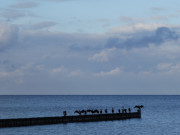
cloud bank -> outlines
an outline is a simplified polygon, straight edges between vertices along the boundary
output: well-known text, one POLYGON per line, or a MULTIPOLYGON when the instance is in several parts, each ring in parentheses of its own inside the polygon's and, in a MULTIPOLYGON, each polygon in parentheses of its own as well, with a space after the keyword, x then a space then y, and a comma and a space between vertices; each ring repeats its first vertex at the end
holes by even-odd
POLYGON ((178 30, 171 27, 159 27, 150 29, 143 29, 139 28, 132 32, 127 33, 119 32, 100 34, 71 34, 59 32, 44 31, 43 28, 47 28, 56 25, 54 22, 43 22, 30 26, 35 29, 21 29, 17 26, 8 24, 0 23, 0 85, 2 86, 1 93, 4 94, 13 93, 12 89, 18 94, 36 93, 35 91, 31 91, 30 89, 39 90, 40 93, 51 94, 51 92, 58 94, 66 94, 70 93, 79 94, 98 94, 102 93, 107 94, 153 94, 156 89, 156 93, 160 94, 173 87, 174 91, 168 92, 172 94, 177 92, 179 85, 178 81, 180 73, 180 64, 179 60, 180 56, 179 52, 180 48, 179 44, 180 42, 178 30), (111 93, 108 89, 112 89, 115 90, 111 93), (52 92, 51 89, 55 89, 52 92))

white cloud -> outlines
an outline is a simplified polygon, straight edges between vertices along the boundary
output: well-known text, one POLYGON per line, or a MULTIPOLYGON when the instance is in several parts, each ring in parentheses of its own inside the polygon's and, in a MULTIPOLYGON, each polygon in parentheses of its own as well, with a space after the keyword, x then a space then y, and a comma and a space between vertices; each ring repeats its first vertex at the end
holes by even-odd
POLYGON ((109 61, 109 58, 113 53, 116 49, 115 48, 111 48, 109 49, 105 49, 103 50, 99 53, 97 53, 92 56, 87 60, 91 61, 104 62, 105 62, 109 61))
POLYGON ((46 69, 45 68, 44 65, 38 65, 35 67, 38 71, 42 71, 46 69))
POLYGON ((180 41, 178 40, 176 41, 165 41, 164 43, 156 45, 152 44, 148 44, 150 45, 148 47, 136 48, 132 48, 131 50, 127 50, 126 49, 125 54, 129 56, 133 56, 137 55, 141 56, 145 58, 147 58, 147 57, 152 59, 155 58, 160 59, 164 59, 166 58, 167 60, 172 59, 179 58, 180 56, 180 47, 179 45, 180 41))
POLYGON ((77 70, 70 72, 68 76, 70 77, 74 77, 83 75, 83 72, 80 70, 77 70))
POLYGON ((1 71, 0 73, 0 77, 4 77, 2 78, 7 77, 5 78, 12 77, 19 77, 24 75, 24 71, 21 69, 17 69, 13 71, 1 71))
POLYGON ((157 65, 157 69, 161 71, 161 72, 167 74, 165 73, 172 74, 179 74, 180 72, 180 63, 173 64, 171 63, 161 63, 157 65))
POLYGON ((10 73, 8 72, 2 72, 1 70, 0 75, 0 77, 6 77, 10 76, 10 73))
POLYGON ((145 76, 148 75, 152 74, 154 72, 150 71, 141 71, 137 74, 145 76))
POLYGON ((180 73, 180 64, 179 63, 170 67, 172 68, 169 70, 169 73, 180 73))
POLYGON ((90 61, 98 61, 103 62, 108 61, 108 54, 104 51, 99 52, 101 53, 97 53, 93 55, 93 56, 88 59, 90 61))
POLYGON ((98 76, 112 76, 120 74, 122 71, 119 67, 116 68, 111 70, 107 72, 103 72, 103 71, 94 75, 98 76))
POLYGON ((52 74, 54 74, 63 73, 67 71, 64 67, 57 67, 59 68, 54 68, 49 72, 52 74))
POLYGON ((32 63, 28 63, 20 67, 15 69, 16 70, 11 71, 7 71, 3 70, 5 71, 1 70, 0 75, 0 77, 10 77, 14 76, 16 76, 14 77, 19 76, 17 77, 22 76, 20 77, 24 76, 25 72, 27 72, 31 69, 33 68, 34 64, 32 63))
POLYGON ((164 56, 165 54, 168 55, 174 55, 172 54, 176 55, 174 54, 179 55, 180 50, 180 46, 179 45, 180 41, 173 41, 171 42, 166 42, 160 46, 158 48, 157 46, 157 51, 161 52, 161 54, 162 52, 164 56))
POLYGON ((171 68, 172 64, 170 63, 161 63, 157 65, 157 69, 160 70, 169 70, 171 68))

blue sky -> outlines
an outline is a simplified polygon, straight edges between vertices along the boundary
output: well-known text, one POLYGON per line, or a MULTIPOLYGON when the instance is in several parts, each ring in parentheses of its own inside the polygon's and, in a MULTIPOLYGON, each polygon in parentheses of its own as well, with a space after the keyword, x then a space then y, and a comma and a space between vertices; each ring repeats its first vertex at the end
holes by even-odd
POLYGON ((0 94, 36 94, 117 94, 180 94, 180 36, 180 16, 179 1, 175 0, 171 1, 157 0, 146 1, 142 0, 136 0, 132 1, 128 0, 90 0, 92 1, 83 0, 12 0, 1 1, 0 10, 0 94))

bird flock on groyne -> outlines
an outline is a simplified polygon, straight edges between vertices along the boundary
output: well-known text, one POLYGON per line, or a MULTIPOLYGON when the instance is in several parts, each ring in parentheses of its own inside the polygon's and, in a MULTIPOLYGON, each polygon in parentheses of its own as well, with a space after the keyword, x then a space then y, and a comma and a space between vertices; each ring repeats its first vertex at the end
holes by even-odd
MULTIPOLYGON (((100 110, 96 109, 85 109, 81 110, 75 110, 74 113, 79 115, 94 114, 103 114, 103 113, 107 114, 108 113, 108 109, 102 110, 101 108, 100 110)), ((118 113, 131 113, 131 108, 125 109, 127 108, 122 107, 122 109, 118 109, 118 113)), ((144 107, 143 105, 138 105, 134 106, 134 108, 140 109, 144 107)), ((115 111, 113 107, 110 112, 113 113, 115 113, 115 111)), ((66 116, 67 114, 66 110, 65 112, 64 110, 63 115, 66 116)))

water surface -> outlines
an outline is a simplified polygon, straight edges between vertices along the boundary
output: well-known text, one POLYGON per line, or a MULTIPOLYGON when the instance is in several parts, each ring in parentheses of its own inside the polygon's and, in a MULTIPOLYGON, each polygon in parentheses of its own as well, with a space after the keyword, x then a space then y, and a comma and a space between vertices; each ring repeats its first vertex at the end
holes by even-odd
POLYGON ((0 96, 0 118, 12 118, 33 117, 56 116, 62 116, 62 113, 65 109, 69 115, 74 115, 74 110, 83 109, 106 109, 111 110, 112 106, 116 111, 123 106, 128 108, 129 107, 133 108, 135 105, 142 104, 146 107, 142 111, 142 119, 135 119, 116 121, 95 122, 81 123, 57 124, 53 125, 35 126, 26 127, 6 128, 1 128, 0 133, 3 135, 53 135, 81 135, 79 134, 86 135, 84 134, 95 135, 100 134, 107 135, 111 134, 116 135, 132 135, 136 134, 147 135, 153 134, 154 135, 175 135, 180 134, 180 116, 179 118, 180 110, 180 96, 0 96))

